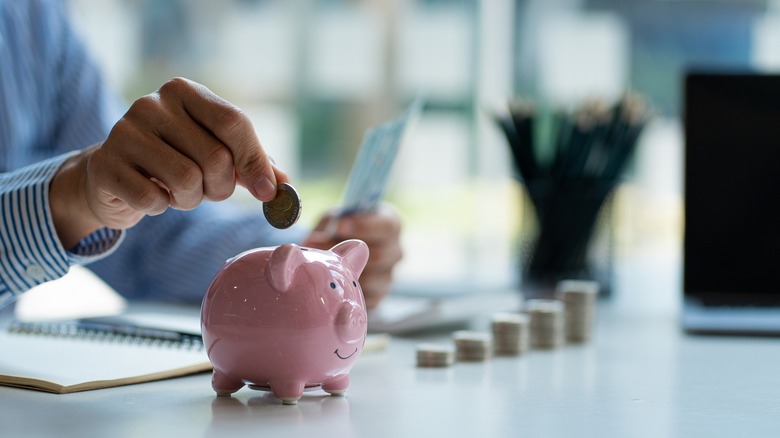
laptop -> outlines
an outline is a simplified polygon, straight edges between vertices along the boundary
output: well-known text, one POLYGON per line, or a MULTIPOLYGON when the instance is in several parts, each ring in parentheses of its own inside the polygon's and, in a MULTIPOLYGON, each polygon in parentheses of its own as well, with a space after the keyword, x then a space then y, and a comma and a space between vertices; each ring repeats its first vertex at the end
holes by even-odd
POLYGON ((750 73, 697 71, 686 73, 684 95, 685 179, 684 201, 685 215, 683 254, 683 294, 682 323, 685 330, 691 333, 711 333, 780 335, 780 217, 776 214, 780 209, 780 75, 750 73))

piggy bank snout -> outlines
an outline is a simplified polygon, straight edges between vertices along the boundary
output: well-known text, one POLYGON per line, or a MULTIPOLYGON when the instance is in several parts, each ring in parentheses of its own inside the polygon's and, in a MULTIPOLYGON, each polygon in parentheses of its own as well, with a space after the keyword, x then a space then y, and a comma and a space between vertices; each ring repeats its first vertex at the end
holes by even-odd
POLYGON ((341 303, 335 319, 335 328, 338 336, 341 341, 348 344, 359 342, 365 336, 367 327, 367 315, 364 309, 354 301, 348 300, 341 303))

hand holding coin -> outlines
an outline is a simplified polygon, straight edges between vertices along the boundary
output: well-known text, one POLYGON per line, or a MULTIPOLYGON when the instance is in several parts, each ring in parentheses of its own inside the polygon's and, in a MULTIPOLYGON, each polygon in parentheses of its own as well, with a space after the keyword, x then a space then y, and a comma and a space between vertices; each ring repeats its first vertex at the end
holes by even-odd
POLYGON ((301 200, 293 186, 287 183, 282 183, 277 186, 277 194, 273 200, 263 203, 263 212, 266 219, 274 228, 285 229, 290 227, 297 222, 300 217, 302 206, 301 200))

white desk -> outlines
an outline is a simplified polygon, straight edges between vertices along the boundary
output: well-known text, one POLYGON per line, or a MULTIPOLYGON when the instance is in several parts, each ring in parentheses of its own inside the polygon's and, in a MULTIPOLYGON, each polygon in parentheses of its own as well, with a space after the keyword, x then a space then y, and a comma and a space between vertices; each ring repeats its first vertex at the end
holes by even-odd
POLYGON ((760 338, 691 337, 681 333, 675 316, 630 316, 602 307, 595 340, 585 346, 568 346, 558 351, 534 351, 520 358, 496 358, 487 363, 459 363, 449 369, 416 369, 414 349, 420 339, 393 339, 387 351, 364 354, 351 373, 352 383, 346 397, 332 397, 320 392, 307 393, 297 406, 284 406, 271 395, 243 388, 231 398, 217 398, 211 388, 209 374, 158 382, 68 395, 57 395, 0 387, 0 436, 19 437, 45 436, 160 437, 186 436, 383 437, 437 436, 524 437, 568 436, 573 437, 704 437, 731 436, 757 437, 780 436, 780 339, 760 338))

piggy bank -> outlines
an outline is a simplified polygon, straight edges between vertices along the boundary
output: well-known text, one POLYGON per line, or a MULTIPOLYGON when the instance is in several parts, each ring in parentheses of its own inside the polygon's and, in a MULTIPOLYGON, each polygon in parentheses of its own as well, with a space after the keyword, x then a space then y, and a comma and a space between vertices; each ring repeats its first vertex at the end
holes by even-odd
POLYGON ((203 341, 213 368, 212 386, 219 396, 228 396, 248 384, 249 388, 272 391, 285 404, 296 404, 305 390, 320 388, 333 395, 343 395, 349 385, 349 371, 361 354, 367 333, 367 318, 364 299, 358 279, 368 260, 368 246, 360 240, 347 240, 326 251, 289 244, 274 247, 249 250, 227 261, 214 277, 202 302, 201 319, 203 341))

